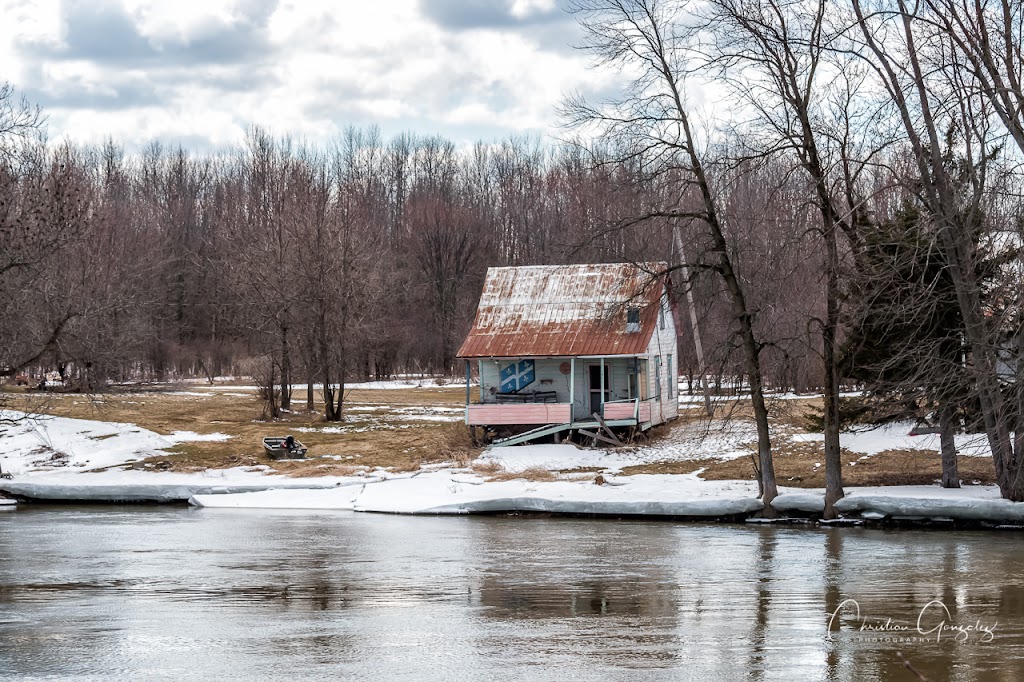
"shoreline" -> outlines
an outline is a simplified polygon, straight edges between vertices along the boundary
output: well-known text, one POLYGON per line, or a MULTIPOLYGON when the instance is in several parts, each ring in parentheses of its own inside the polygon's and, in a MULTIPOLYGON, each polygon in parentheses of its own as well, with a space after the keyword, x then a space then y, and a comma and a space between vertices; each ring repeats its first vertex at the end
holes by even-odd
MULTIPOLYGON (((584 512, 566 512, 520 509, 465 512, 458 514, 422 512, 396 512, 344 509, 315 509, 288 507, 270 508, 234 507, 232 511, 308 513, 322 514, 326 512, 351 513, 371 515, 428 518, 466 518, 473 517, 520 518, 525 521, 546 519, 589 520, 616 522, 647 522, 722 525, 732 525, 750 528, 763 526, 801 528, 806 530, 837 528, 905 530, 940 532, 949 531, 994 531, 1017 532, 1024 531, 1024 523, 1017 524, 983 520, 927 518, 895 518, 873 519, 854 517, 843 517, 831 521, 812 516, 782 516, 770 519, 751 515, 701 516, 662 514, 635 514, 584 512)), ((109 506, 121 508, 141 507, 146 509, 173 508, 198 511, 207 507, 197 507, 186 500, 140 501, 54 499, 13 497, 8 499, 15 501, 24 510, 70 507, 98 507, 109 506)))
POLYGON ((1024 529, 1024 504, 1002 500, 993 486, 967 486, 955 489, 921 486, 851 487, 836 507, 842 516, 836 520, 822 520, 823 490, 783 488, 773 504, 779 518, 761 518, 763 507, 754 481, 705 481, 696 474, 641 474, 630 476, 602 474, 602 486, 586 475, 541 481, 523 479, 489 480, 467 469, 438 468, 411 473, 374 472, 352 477, 289 478, 236 470, 183 474, 131 471, 84 473, 36 474, 0 481, 0 496, 12 497, 27 509, 37 504, 54 506, 105 504, 154 506, 164 504, 209 509, 289 510, 314 512, 335 511, 430 516, 504 515, 508 516, 585 518, 755 524, 954 529, 1024 529))

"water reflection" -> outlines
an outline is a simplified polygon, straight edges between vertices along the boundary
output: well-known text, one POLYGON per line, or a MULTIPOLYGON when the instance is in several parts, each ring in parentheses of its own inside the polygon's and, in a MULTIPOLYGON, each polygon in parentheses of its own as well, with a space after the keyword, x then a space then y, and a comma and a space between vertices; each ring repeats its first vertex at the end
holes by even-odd
POLYGON ((1024 678, 1024 550, 1017 534, 990 532, 788 528, 521 518, 417 518, 367 515, 221 511, 150 507, 32 508, 0 516, 0 677, 75 676, 254 678, 339 677, 429 679, 606 679, 795 680, 913 679, 899 655, 931 680, 1014 680, 1024 678), (915 630, 918 618, 928 603, 940 604, 925 611, 924 626, 994 624, 990 643, 976 630, 961 644, 952 629, 923 636, 915 630), (888 620, 907 629, 878 629, 888 620))

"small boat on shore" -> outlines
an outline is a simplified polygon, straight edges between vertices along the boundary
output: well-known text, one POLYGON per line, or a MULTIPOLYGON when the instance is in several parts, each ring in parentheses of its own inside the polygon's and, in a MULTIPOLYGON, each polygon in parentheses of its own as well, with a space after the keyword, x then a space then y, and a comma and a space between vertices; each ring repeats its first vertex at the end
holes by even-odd
POLYGON ((300 442, 292 436, 286 436, 284 437, 264 437, 263 444, 265 450, 272 459, 303 459, 308 449, 300 442))

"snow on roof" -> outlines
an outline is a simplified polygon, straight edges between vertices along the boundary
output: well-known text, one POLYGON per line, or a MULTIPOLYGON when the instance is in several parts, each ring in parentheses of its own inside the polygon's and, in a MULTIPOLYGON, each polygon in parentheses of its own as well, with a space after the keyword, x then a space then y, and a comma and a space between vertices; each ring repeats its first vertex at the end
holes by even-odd
POLYGON ((458 357, 527 357, 605 355, 636 355, 644 353, 658 320, 658 305, 664 289, 664 277, 657 276, 668 268, 664 263, 616 264, 595 264, 489 268, 473 326, 458 353, 458 357), (627 332, 626 310, 632 307, 640 308, 640 332, 627 332))

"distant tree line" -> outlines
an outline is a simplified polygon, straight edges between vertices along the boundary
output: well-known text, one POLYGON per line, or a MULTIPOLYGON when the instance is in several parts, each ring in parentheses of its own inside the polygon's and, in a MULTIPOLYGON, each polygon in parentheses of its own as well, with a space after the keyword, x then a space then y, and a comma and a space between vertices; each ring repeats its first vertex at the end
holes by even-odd
MULTIPOLYGON (((599 148, 570 144, 551 146, 520 138, 462 149, 442 138, 402 135, 386 142, 374 131, 349 130, 330 147, 311 147, 253 129, 243 148, 213 156, 153 145, 132 156, 112 141, 97 148, 38 142, 11 146, 0 167, 3 253, 0 366, 9 371, 56 370, 84 389, 94 390, 110 382, 245 374, 275 385, 276 406, 291 409, 290 385, 326 384, 336 417, 344 380, 384 378, 400 373, 459 374, 453 357, 471 323, 488 266, 613 261, 671 261, 675 220, 625 226, 621 219, 655 202, 663 187, 646 182, 641 169, 599 148)), ((816 338, 803 327, 815 301, 788 295, 782 284, 813 292, 816 264, 805 261, 793 215, 802 212, 762 184, 772 171, 751 166, 744 187, 736 189, 736 242, 761 294, 755 303, 775 311, 762 319, 776 337, 768 381, 781 388, 808 390, 821 386, 816 338), (777 228, 761 231, 770 210, 777 228)), ((733 355, 728 307, 719 301, 718 283, 699 270, 694 276, 696 301, 709 348, 708 372, 722 389, 744 375, 743 365, 733 355)), ((693 384, 698 370, 691 341, 681 343, 681 371, 693 384)))

